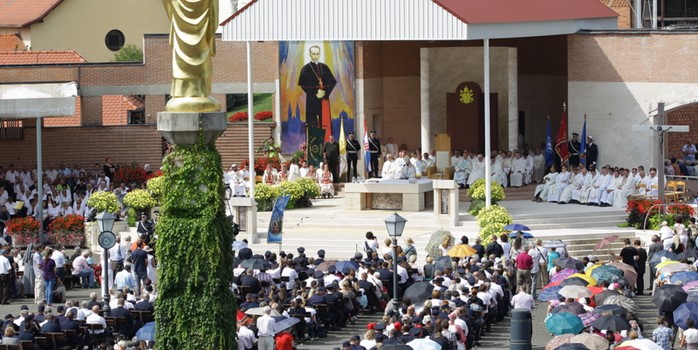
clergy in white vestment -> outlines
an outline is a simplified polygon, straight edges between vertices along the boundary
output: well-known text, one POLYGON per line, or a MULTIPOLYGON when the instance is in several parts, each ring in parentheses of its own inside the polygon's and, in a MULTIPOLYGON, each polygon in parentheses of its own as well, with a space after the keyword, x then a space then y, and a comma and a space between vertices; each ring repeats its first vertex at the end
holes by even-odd
POLYGON ((591 186, 591 172, 587 171, 586 167, 581 167, 578 174, 577 173, 577 178, 580 179, 577 183, 575 183, 576 186, 572 191, 570 199, 571 202, 581 203, 581 196, 585 189, 591 186))
POLYGON ((614 195, 613 203, 611 203, 612 206, 618 208, 625 208, 627 205, 627 197, 634 193, 636 184, 636 177, 628 174, 625 168, 626 177, 627 179, 620 190, 616 191, 614 195))
POLYGON ((601 175, 594 167, 589 172, 589 177, 586 181, 581 191, 579 202, 582 204, 588 204, 588 199, 590 195, 595 184, 598 182, 601 175))
POLYGON ((570 183, 571 174, 568 170, 566 165, 561 165, 561 172, 557 176, 556 181, 556 185, 550 188, 548 194, 548 202, 558 202, 563 191, 570 183))
POLYGON ((528 151, 524 151, 523 156, 523 158, 525 162, 525 169, 523 182, 526 186, 527 185, 531 183, 533 179, 533 175, 534 165, 535 162, 533 154, 529 153, 528 151))
POLYGON ((615 192, 621 190, 624 184, 626 179, 622 175, 622 170, 620 169, 615 171, 612 179, 609 185, 606 190, 602 194, 600 201, 600 206, 612 206, 615 194, 615 192))
POLYGON ((539 201, 542 201, 543 199, 547 199, 550 188, 555 186, 557 177, 558 174, 556 170, 555 165, 550 166, 550 172, 542 178, 541 184, 536 186, 536 189, 534 193, 534 198, 539 201))
POLYGON ((485 165, 484 160, 482 154, 477 154, 477 158, 473 159, 471 163, 472 169, 467 181, 467 185, 469 186, 479 179, 484 178, 485 174, 485 165))
POLYGON ((394 171, 393 166, 395 162, 393 158, 392 154, 388 153, 385 158, 382 169, 381 173, 381 177, 384 179, 393 179, 394 173, 394 171))
POLYGON ((573 192, 576 189, 581 188, 583 181, 584 176, 580 172, 579 168, 573 168, 572 171, 570 182, 564 189, 561 194, 560 199, 559 197, 558 203, 563 204, 569 203, 571 201, 573 192))
POLYGON ((416 152, 410 160, 414 167, 416 172, 417 177, 423 176, 426 175, 427 171, 427 163, 422 159, 422 155, 420 153, 416 152))
POLYGON ((542 183, 545 171, 545 158, 542 153, 541 149, 537 149, 533 158, 533 180, 537 183, 542 183))
MULTIPOLYGON (((650 174, 648 182, 649 184, 647 192, 647 195, 653 197, 657 197, 658 195, 658 178, 656 170, 656 168, 652 167, 654 168, 650 168, 650 174)), ((664 181, 665 185, 666 183, 666 178, 664 181)))
POLYGON ((526 159, 522 158, 518 151, 514 153, 514 157, 512 163, 510 178, 511 186, 514 187, 522 187, 526 173, 526 159))
POLYGON ((610 184, 613 176, 609 173, 609 169, 606 167, 602 167, 601 174, 590 190, 590 192, 587 201, 587 205, 600 205, 600 200, 602 195, 606 190, 610 184))
POLYGON ((502 186, 507 188, 507 178, 505 173, 504 172, 500 161, 495 158, 494 158, 492 159, 491 160, 491 178, 496 182, 502 186))
POLYGON ((430 157, 428 152, 424 152, 423 155, 423 160, 426 162, 427 168, 437 165, 435 163, 435 159, 430 157))
POLYGON ((467 181, 468 175, 466 172, 466 166, 467 162, 464 158, 460 156, 460 152, 456 150, 456 156, 453 160, 452 165, 454 169, 454 181, 458 184, 459 188, 465 188, 467 181))

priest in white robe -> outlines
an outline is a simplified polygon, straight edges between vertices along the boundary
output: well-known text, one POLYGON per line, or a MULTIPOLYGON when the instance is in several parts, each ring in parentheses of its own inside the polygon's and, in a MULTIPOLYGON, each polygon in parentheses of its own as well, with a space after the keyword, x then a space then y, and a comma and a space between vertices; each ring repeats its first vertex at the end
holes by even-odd
POLYGON ((583 184, 584 176, 578 168, 572 168, 571 183, 563 190, 561 195, 558 201, 559 204, 564 204, 569 203, 572 199, 573 191, 579 189, 583 184))
POLYGON ((600 206, 604 207, 613 205, 614 196, 616 191, 620 191, 625 183, 626 178, 621 175, 621 170, 615 170, 613 176, 613 177, 609 185, 606 190, 602 194, 600 200, 600 206))
POLYGON ((621 189, 615 192, 613 202, 611 205, 616 208, 625 208, 627 205, 627 197, 634 193, 636 184, 636 177, 631 175, 627 174, 627 169, 625 169, 626 176, 626 180, 621 189))
POLYGON ((557 174, 556 185, 553 187, 551 187, 548 193, 548 201, 556 203, 558 202, 564 190, 570 183, 571 174, 568 170, 566 165, 561 165, 561 172, 557 174))
POLYGON ((481 154, 478 154, 476 159, 472 160, 472 169, 467 181, 467 185, 469 186, 479 179, 484 178, 485 174, 485 165, 483 157, 481 154))
POLYGON ((512 167, 510 176, 511 186, 514 187, 520 187, 523 185, 526 174, 527 169, 526 168, 526 161, 518 152, 514 152, 514 157, 512 163, 512 167))
POLYGON ((550 188, 555 186, 557 177, 558 174, 556 170, 555 165, 550 166, 550 172, 541 179, 542 183, 536 187, 534 194, 534 200, 540 201, 547 200, 550 188))
MULTIPOLYGON (((579 192, 579 198, 578 200, 580 204, 588 204, 588 198, 594 185, 598 180, 601 174, 595 170, 597 169, 593 168, 588 171, 588 175, 581 190, 579 192)), ((573 193, 573 200, 575 195, 573 193)))

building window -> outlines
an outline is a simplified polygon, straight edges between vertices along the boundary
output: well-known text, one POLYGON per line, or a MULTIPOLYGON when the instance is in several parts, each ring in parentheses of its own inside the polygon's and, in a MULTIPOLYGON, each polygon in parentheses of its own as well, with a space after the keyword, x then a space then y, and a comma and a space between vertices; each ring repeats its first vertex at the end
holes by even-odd
POLYGON ((125 39, 123 33, 120 31, 115 29, 108 32, 105 38, 105 44, 109 50, 114 51, 119 51, 123 47, 125 43, 125 39))

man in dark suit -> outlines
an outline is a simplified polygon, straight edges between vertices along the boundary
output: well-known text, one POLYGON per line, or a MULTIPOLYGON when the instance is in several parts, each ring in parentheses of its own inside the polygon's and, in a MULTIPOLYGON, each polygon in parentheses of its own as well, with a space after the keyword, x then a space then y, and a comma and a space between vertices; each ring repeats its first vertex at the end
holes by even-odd
POLYGON ((359 142, 355 138, 354 132, 350 132, 348 135, 349 139, 347 140, 346 144, 347 172, 347 182, 350 182, 352 178, 358 177, 357 166, 358 159, 362 148, 359 142))
POLYGON ((375 178, 379 176, 380 172, 378 168, 379 160, 381 153, 381 149, 380 140, 376 136, 376 131, 371 129, 370 136, 368 143, 370 156, 370 160, 371 170, 368 177, 373 177, 375 178))
POLYGON ((62 330, 59 324, 56 320, 53 314, 53 313, 48 312, 45 316, 45 321, 46 321, 41 327, 41 333, 58 333, 62 332, 62 330))
POLYGON ((640 240, 634 240, 634 246, 637 251, 637 258, 635 262, 635 270, 637 274, 636 291, 636 295, 644 295, 644 276, 646 269, 647 258, 647 254, 646 250, 642 246, 640 240))
POLYGON ((261 289, 261 285, 258 279, 253 276, 254 272, 252 269, 248 269, 244 274, 239 277, 239 284, 242 286, 246 286, 250 287, 250 293, 257 294, 261 289))
POLYGON ((586 165, 588 169, 591 165, 595 166, 598 158, 598 149, 597 144, 593 143, 593 139, 592 135, 588 135, 587 137, 587 141, 585 150, 586 156, 586 165))
POLYGON ((368 309, 372 312, 377 309, 379 305, 379 301, 376 292, 376 286, 367 280, 368 275, 365 272, 361 274, 360 279, 358 283, 359 288, 363 289, 364 293, 367 297, 368 305, 368 309))
POLYGON ((391 297, 393 294, 393 282, 392 284, 393 276, 393 272, 388 269, 389 265, 388 262, 384 261, 381 265, 376 271, 377 272, 378 272, 380 276, 380 280, 383 281, 387 280, 391 282, 387 283, 384 283, 384 287, 386 287, 388 291, 388 293, 391 297))
POLYGON ((325 143, 323 149, 324 160, 328 165, 333 177, 333 182, 338 184, 339 180, 339 161, 340 163, 339 145, 332 134, 331 136, 330 134, 328 142, 325 143))
POLYGON ((128 339, 132 338, 135 333, 133 320, 131 316, 130 311, 124 307, 125 304, 124 299, 121 298, 117 300, 117 306, 118 307, 111 309, 110 316, 117 318, 123 318, 125 322, 117 322, 116 327, 119 333, 124 335, 128 339))
MULTIPOLYGON (((651 240, 652 242, 648 249, 648 261, 651 261, 654 255, 655 254, 663 250, 663 245, 659 235, 654 235, 651 240)), ((649 286, 648 290, 651 290, 652 288, 656 273, 656 269, 651 265, 650 266, 649 286)))
POLYGON ((68 311, 64 320, 59 323, 61 330, 73 330, 76 332, 75 336, 67 336, 66 338, 67 344, 73 347, 78 347, 84 345, 82 339, 79 335, 83 332, 80 327, 80 323, 75 320, 77 314, 75 310, 68 311))
POLYGON ((148 243, 152 236, 153 232, 154 225, 152 221, 147 218, 147 215, 143 214, 141 214, 141 220, 138 222, 137 227, 137 231, 140 237, 144 236, 144 235, 148 237, 148 243))
POLYGON ((143 292, 141 296, 141 300, 137 302, 134 306, 134 310, 154 312, 154 306, 153 304, 149 302, 149 295, 147 292, 143 292))
POLYGON ((580 160, 580 152, 581 144, 578 139, 579 135, 578 133, 572 133, 573 139, 568 141, 569 163, 570 167, 578 167, 580 160))

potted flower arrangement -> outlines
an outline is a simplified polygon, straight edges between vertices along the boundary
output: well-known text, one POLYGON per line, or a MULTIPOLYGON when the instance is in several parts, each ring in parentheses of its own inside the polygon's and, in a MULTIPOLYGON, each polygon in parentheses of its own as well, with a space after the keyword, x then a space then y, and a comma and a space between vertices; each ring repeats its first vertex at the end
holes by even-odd
POLYGON ((258 208, 259 211, 268 211, 272 208, 274 200, 281 194, 279 190, 276 186, 272 186, 262 183, 256 185, 254 193, 258 208))
POLYGON ((39 243, 39 238, 38 234, 40 230, 41 223, 32 217, 26 217, 22 218, 14 218, 7 221, 6 228, 7 234, 12 237, 13 242, 15 246, 25 246, 31 243, 39 243))
POLYGON ((158 176, 152 178, 147 181, 146 187, 147 189, 153 197, 157 199, 158 198, 164 193, 164 176, 158 176))
POLYGON ((481 209, 476 217, 478 224, 480 227, 480 232, 479 236, 483 242, 489 242, 490 238, 503 232, 503 227, 512 223, 512 218, 508 212, 504 207, 497 205, 491 205, 490 207, 481 209))
POLYGON ((308 178, 299 178, 293 181, 297 183, 302 190, 303 194, 298 200, 295 206, 300 208, 304 207, 309 207, 312 205, 311 200, 315 198, 320 195, 321 190, 319 185, 314 179, 308 178))
POLYGON ((148 179, 148 175, 143 167, 139 166, 135 163, 120 166, 114 175, 113 182, 117 185, 121 183, 130 184, 136 183, 137 188, 148 179))
POLYGON ((136 225, 138 215, 137 211, 149 211, 153 207, 157 205, 157 201, 153 197, 148 190, 139 189, 128 192, 125 196, 123 202, 125 206, 129 207, 127 214, 127 222, 130 227, 135 227, 136 225))
POLYGON ((84 231, 85 227, 85 219, 83 216, 75 214, 72 214, 61 217, 57 217, 49 223, 50 232, 48 236, 51 242, 60 244, 64 246, 80 246, 84 243, 85 237, 84 231))
POLYGON ((297 202, 301 199, 304 194, 302 187, 295 181, 283 181, 277 185, 280 192, 280 196, 288 195, 290 196, 289 201, 286 208, 291 210, 297 206, 297 202))
POLYGON ((87 203, 88 206, 94 209, 97 213, 105 211, 115 214, 120 211, 120 207, 116 196, 114 193, 106 191, 99 191, 92 194, 89 199, 87 203))

